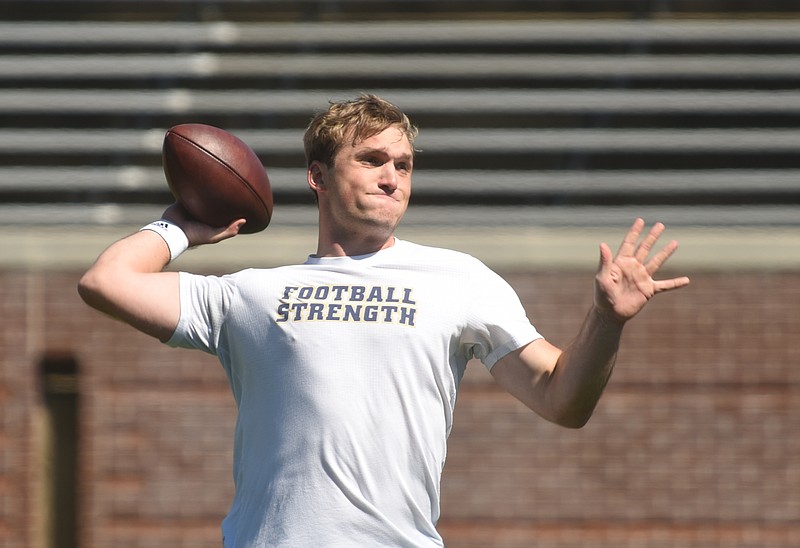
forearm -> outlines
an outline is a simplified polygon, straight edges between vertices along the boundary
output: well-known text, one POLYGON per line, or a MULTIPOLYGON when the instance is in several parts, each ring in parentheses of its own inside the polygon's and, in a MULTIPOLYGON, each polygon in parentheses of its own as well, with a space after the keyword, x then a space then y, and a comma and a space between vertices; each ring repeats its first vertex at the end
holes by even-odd
POLYGON ((612 373, 618 350, 624 323, 611 319, 593 306, 590 310, 576 338, 567 346, 559 357, 548 383, 547 396, 551 408, 557 410, 557 422, 566 426, 579 427, 584 425, 590 417, 612 373))
POLYGON ((600 266, 595 278, 595 294, 594 303, 576 338, 562 351, 543 339, 538 339, 499 360, 492 368, 492 373, 498 383, 533 410, 549 420, 564 426, 579 428, 588 421, 612 373, 624 324, 636 315, 655 294, 684 287, 690 280, 686 277, 655 281, 652 276, 677 248, 677 242, 673 241, 647 259, 664 227, 662 223, 656 223, 647 235, 640 241, 644 220, 636 219, 615 256, 607 244, 600 244, 600 266))
POLYGON ((142 230, 115 242, 102 252, 89 271, 129 271, 137 273, 151 273, 160 272, 166 267, 170 260, 170 254, 167 246, 163 238, 154 232, 146 230, 142 230))

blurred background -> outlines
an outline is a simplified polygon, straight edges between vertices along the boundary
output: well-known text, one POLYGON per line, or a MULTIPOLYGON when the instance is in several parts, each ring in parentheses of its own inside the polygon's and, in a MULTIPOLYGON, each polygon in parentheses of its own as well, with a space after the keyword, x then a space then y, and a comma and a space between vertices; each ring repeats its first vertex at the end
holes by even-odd
POLYGON ((600 240, 616 246, 635 217, 664 222, 682 246, 662 275, 689 275, 694 282, 681 292, 661 296, 628 327, 614 377, 591 423, 577 432, 549 425, 499 390, 479 363, 471 365, 461 390, 442 487, 443 513, 439 526, 449 548, 510 547, 800 547, 800 189, 800 6, 792 0, 404 0, 0 0, 0 354, 0 545, 10 548, 191 547, 220 546, 219 525, 232 497, 231 447, 235 409, 222 369, 207 355, 167 348, 86 308, 74 292, 78 276, 108 244, 158 217, 171 200, 161 168, 160 149, 165 129, 185 121, 217 125, 241 137, 258 151, 276 192, 273 222, 267 231, 187 253, 171 267, 213 273, 302 261, 316 247, 315 206, 305 183, 301 136, 308 119, 332 101, 371 91, 399 104, 420 128, 412 204, 399 236, 424 243, 455 248, 479 257, 513 283, 538 329, 557 345, 570 341, 588 308, 600 240))

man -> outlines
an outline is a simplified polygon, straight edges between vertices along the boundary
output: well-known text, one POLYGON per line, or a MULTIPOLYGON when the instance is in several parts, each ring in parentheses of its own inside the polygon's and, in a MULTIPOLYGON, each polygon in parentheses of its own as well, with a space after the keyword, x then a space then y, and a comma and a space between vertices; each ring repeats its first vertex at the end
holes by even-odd
POLYGON ((442 546, 435 526, 439 516, 439 485, 459 382, 469 359, 480 358, 500 385, 546 419, 568 427, 580 427, 588 420, 610 375, 624 325, 657 293, 686 286, 688 278, 654 281, 652 277, 677 246, 674 240, 648 258, 664 227, 658 223, 642 238, 644 221, 636 220, 615 256, 602 243, 593 305, 577 337, 562 351, 537 334, 510 286, 476 259, 457 252, 421 246, 395 238, 394 233, 409 203, 416 129, 396 106, 369 94, 352 101, 336 103, 313 120, 304 135, 308 185, 316 195, 319 211, 318 248, 304 264, 268 269, 250 269, 220 278, 162 271, 185 247, 214 243, 236 235, 244 220, 217 229, 194 222, 177 205, 168 208, 162 221, 111 245, 83 277, 78 288, 86 302, 173 346, 196 348, 217 355, 227 374, 238 408, 234 447, 235 499, 222 527, 225 547, 278 546, 442 546))

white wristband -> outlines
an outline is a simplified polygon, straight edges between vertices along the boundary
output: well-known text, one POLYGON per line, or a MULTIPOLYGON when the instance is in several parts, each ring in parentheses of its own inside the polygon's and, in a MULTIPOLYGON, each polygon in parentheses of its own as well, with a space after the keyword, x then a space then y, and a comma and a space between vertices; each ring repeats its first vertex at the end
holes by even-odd
POLYGON ((174 260, 189 247, 188 238, 182 229, 177 225, 167 220, 162 219, 151 223, 141 228, 140 231, 149 230, 157 233, 163 238, 169 249, 170 255, 170 261, 174 260))

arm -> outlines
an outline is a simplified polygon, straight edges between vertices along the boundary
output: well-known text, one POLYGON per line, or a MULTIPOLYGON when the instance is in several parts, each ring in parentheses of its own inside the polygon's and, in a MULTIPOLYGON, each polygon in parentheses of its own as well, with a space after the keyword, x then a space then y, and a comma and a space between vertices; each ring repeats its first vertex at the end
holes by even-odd
POLYGON ((687 277, 656 281, 652 277, 677 248, 677 242, 672 241, 648 259, 649 254, 664 229, 663 224, 657 223, 640 243, 639 239, 645 222, 637 218, 614 257, 607 244, 601 244, 600 251, 601 259, 596 277, 594 302, 576 338, 562 350, 541 339, 533 342, 499 360, 491 370, 497 382, 526 405, 547 419, 566 427, 581 427, 588 421, 612 372, 624 325, 638 313, 655 294, 683 287, 690 283, 687 277))
MULTIPOLYGON (((120 320, 145 333, 164 341, 170 337, 176 328, 180 315, 179 284, 177 272, 162 272, 170 260, 170 252, 163 238, 155 232, 145 230, 133 234, 116 242, 103 252, 79 281, 78 291, 83 300, 90 306, 120 320)), ((178 224, 185 232, 191 246, 218 242, 236 235, 243 224, 242 219, 233 222, 228 227, 214 228, 190 220, 179 206, 173 205, 165 211, 164 218, 178 224)))

